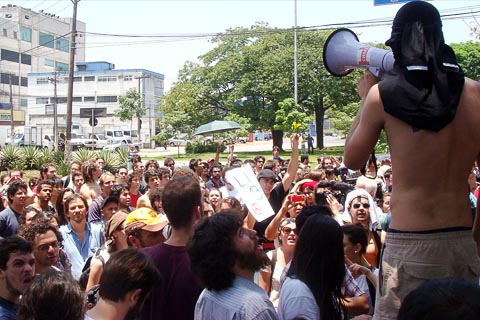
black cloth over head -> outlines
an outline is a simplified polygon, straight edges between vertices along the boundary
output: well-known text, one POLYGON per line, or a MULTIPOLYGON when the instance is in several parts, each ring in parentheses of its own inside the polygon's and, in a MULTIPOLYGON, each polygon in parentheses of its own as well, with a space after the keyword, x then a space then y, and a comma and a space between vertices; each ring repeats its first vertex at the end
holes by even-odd
POLYGON ((395 61, 393 70, 387 73, 379 84, 380 95, 383 103, 385 112, 411 125, 415 130, 424 129, 432 131, 439 131, 450 123, 454 118, 464 85, 464 75, 457 63, 456 57, 453 51, 444 41, 440 16, 436 8, 428 2, 422 1, 413 1, 406 4, 398 11, 393 23, 391 37, 385 44, 391 47, 394 55, 395 61))

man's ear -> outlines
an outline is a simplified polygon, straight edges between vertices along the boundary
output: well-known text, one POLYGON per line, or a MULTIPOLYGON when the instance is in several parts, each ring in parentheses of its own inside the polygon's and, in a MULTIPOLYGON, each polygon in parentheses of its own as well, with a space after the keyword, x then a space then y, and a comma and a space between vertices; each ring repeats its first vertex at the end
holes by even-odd
POLYGON ((198 219, 202 218, 203 214, 202 215, 203 211, 202 206, 197 206, 195 209, 195 220, 200 220, 198 219))
POLYGON ((138 245, 138 240, 135 236, 131 235, 128 235, 128 239, 127 237, 129 243, 130 243, 132 247, 136 248, 140 248, 142 247, 138 245))
POLYGON ((127 302, 132 306, 136 305, 141 297, 142 289, 138 288, 136 289, 134 289, 128 292, 126 298, 127 302))

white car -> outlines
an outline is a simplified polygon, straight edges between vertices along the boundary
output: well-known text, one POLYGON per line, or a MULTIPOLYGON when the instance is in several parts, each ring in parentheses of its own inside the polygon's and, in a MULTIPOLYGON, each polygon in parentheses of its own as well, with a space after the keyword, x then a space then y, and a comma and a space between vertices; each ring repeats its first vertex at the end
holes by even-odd
POLYGON ((112 139, 108 139, 102 134, 90 134, 89 140, 87 141, 86 146, 88 148, 103 149, 103 147, 107 146, 107 145, 112 143, 112 139))
POLYGON ((173 146, 179 146, 177 145, 183 146, 190 142, 191 141, 185 138, 187 137, 181 137, 177 138, 171 138, 167 140, 168 145, 173 146))
POLYGON ((103 147, 103 150, 105 150, 117 151, 121 148, 126 148, 132 143, 131 140, 126 139, 122 138, 114 138, 111 143, 103 147))

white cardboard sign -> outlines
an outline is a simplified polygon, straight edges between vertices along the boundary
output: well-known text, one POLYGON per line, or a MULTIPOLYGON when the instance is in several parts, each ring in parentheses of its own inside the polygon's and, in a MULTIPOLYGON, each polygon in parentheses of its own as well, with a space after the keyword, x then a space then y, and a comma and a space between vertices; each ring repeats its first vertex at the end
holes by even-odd
POLYGON ((244 166, 246 167, 241 167, 228 171, 226 174, 227 179, 239 193, 247 207, 256 220, 260 222, 275 214, 252 170, 250 166, 244 166))

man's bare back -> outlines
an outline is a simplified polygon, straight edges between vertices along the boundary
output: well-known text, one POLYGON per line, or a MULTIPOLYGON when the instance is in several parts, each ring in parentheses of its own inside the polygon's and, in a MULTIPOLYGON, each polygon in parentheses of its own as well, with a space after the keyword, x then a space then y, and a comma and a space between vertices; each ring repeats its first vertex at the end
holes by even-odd
POLYGON ((95 200, 101 193, 101 189, 100 186, 96 183, 94 182, 90 182, 92 183, 86 183, 82 186, 80 190, 80 194, 86 198, 87 200, 88 205, 90 205, 94 199, 95 200))
POLYGON ((462 96, 454 119, 448 126, 437 132, 425 130, 414 131, 412 127, 404 122, 389 115, 384 110, 375 78, 368 71, 359 82, 359 92, 369 92, 360 110, 358 120, 352 127, 345 146, 345 163, 349 168, 356 169, 364 166, 377 140, 382 128, 386 131, 391 152, 393 173, 395 181, 391 201, 392 220, 390 225, 392 229, 407 231, 432 230, 453 227, 472 227, 472 213, 468 199, 469 191, 467 184, 467 179, 475 160, 480 160, 480 145, 477 141, 480 137, 480 83, 466 78, 462 96))

